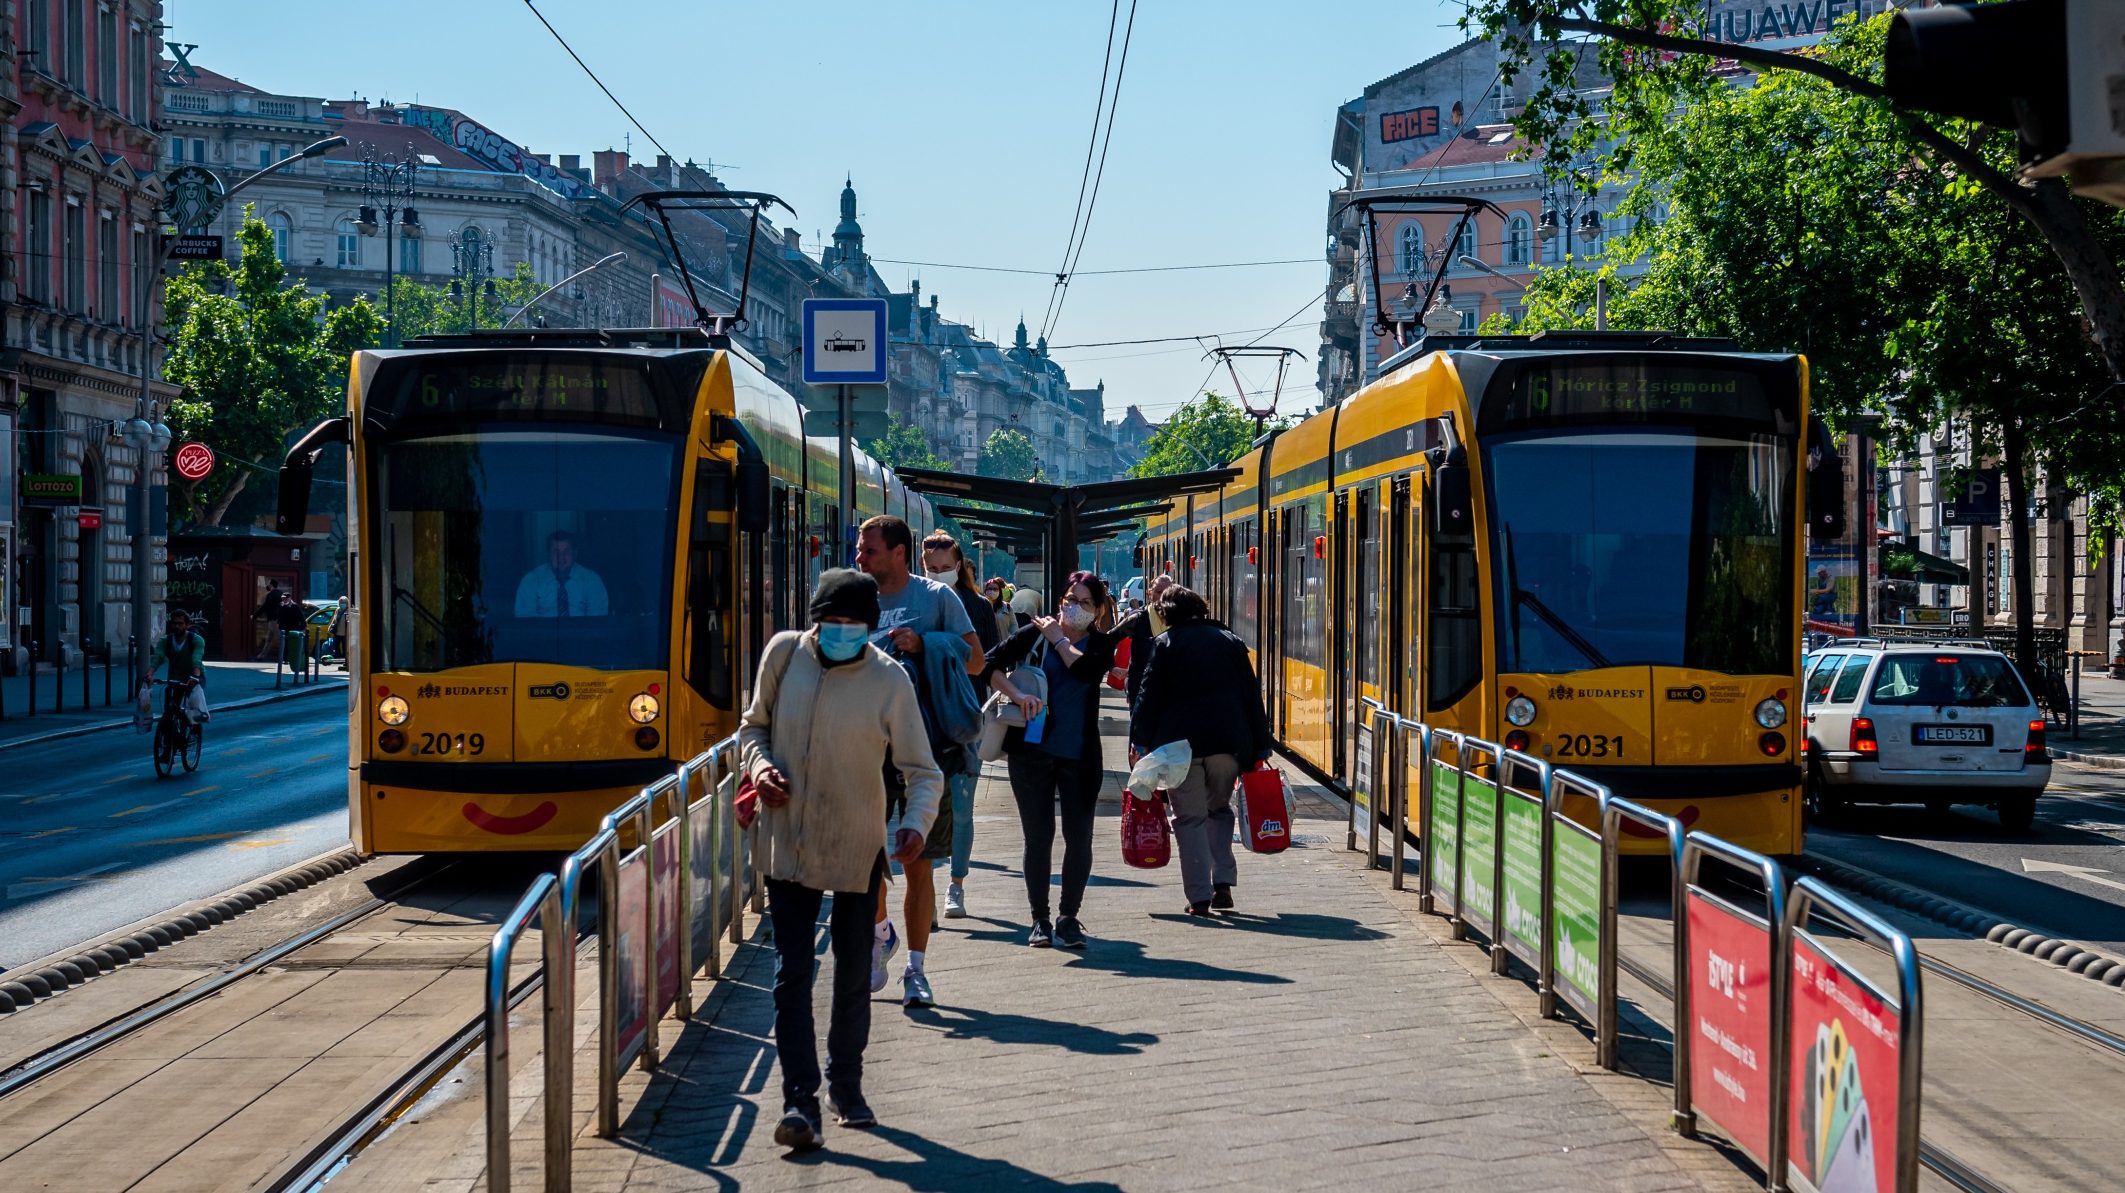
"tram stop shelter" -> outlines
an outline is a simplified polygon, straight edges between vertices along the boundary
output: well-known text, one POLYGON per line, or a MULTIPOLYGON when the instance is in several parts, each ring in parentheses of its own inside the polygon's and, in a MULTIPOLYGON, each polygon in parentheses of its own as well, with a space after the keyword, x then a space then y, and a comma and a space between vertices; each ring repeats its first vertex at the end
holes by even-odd
POLYGON ((895 472, 908 487, 936 499, 954 498, 982 505, 938 504, 938 512, 955 519, 977 536, 986 536, 1001 549, 1020 555, 1038 552, 1044 564, 1046 592, 1062 593, 1076 564, 1079 547, 1114 537, 1142 520, 1171 512, 1174 498, 1215 491, 1241 474, 1237 469, 1225 468, 1170 475, 1074 485, 1059 485, 905 467, 895 472))

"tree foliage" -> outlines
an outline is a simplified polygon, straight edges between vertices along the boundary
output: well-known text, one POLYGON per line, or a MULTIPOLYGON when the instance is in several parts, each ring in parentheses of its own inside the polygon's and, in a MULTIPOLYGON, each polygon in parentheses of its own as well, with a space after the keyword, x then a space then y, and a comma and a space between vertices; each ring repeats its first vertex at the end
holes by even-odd
POLYGON ((1034 478, 1038 461, 1033 443, 1023 432, 1010 428, 998 428, 986 441, 980 453, 978 471, 981 475, 1010 480, 1025 481, 1034 478))
POLYGON ((261 468, 277 467, 288 433, 323 420, 342 405, 350 353, 377 342, 383 326, 377 311, 363 299, 328 310, 325 297, 311 294, 300 280, 291 280, 275 252, 272 231, 248 212, 238 235, 240 251, 237 263, 195 263, 166 283, 165 302, 171 343, 164 375, 184 391, 168 411, 175 442, 198 440, 215 449, 222 465, 200 482, 172 480, 181 515, 201 525, 217 525, 261 468))
MULTIPOLYGON (((1174 475, 1223 467, 1246 453, 1257 436, 1257 425, 1237 403, 1213 391, 1207 391, 1174 412, 1147 441, 1145 455, 1131 467, 1130 475, 1138 477, 1174 475)), ((1273 419, 1269 425, 1274 430, 1291 425, 1293 419, 1273 419)))
MULTIPOLYGON (((390 313, 399 344, 425 334, 462 334, 475 328, 495 329, 548 287, 535 280, 529 262, 517 262, 509 276, 494 278, 495 295, 461 286, 462 296, 453 298, 448 284, 428 285, 402 275, 392 279, 390 313)), ((521 325, 532 322, 541 308, 536 308, 517 323, 521 325)))
POLYGON ((928 439, 919 427, 900 421, 897 415, 888 414, 886 434, 864 444, 863 449, 875 459, 896 470, 906 467, 940 470, 950 469, 951 464, 931 450, 928 439))
MULTIPOLYGON (((1918 113, 1894 103, 1880 81, 1880 16, 1870 23, 1848 14, 1836 27, 1842 36, 1869 25, 1861 54, 1813 49, 1778 51, 1715 40, 1710 8, 1695 0, 1472 0, 1462 24, 1493 39, 1501 48, 1500 82, 1527 100, 1514 118, 1518 129, 1560 176, 1574 160, 1593 159, 1609 179, 1635 168, 1651 180, 1646 153, 1677 133, 1677 114, 1712 101, 1728 84, 1736 68, 1812 77, 1852 104, 1879 135, 1869 144, 1897 151, 1875 154, 1855 181, 1887 192, 1917 181, 1978 195, 2014 214, 2036 235, 2050 257, 2049 268, 2063 273, 2086 321, 2088 335, 2110 378, 2125 378, 2125 287, 2118 276, 2116 250, 2101 229, 2108 215, 2071 195, 2058 178, 2021 183, 2013 172, 2016 132, 1918 113), (1613 90, 1596 94, 1604 78, 1613 90)), ((1873 200, 1840 213, 1863 223, 1878 212, 1873 200)), ((2104 397, 2113 418, 2124 389, 2112 388, 2104 397)), ((1798 151, 1784 159, 1798 169, 1808 163, 1798 151)))

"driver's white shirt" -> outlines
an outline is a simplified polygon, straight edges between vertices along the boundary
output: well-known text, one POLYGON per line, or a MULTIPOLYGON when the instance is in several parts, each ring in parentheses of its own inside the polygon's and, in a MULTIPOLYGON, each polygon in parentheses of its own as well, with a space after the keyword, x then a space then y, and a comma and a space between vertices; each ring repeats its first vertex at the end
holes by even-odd
MULTIPOLYGON (((515 599, 515 616, 522 618, 550 618, 562 615, 558 606, 561 589, 559 577, 550 564, 542 564, 532 570, 521 580, 515 599)), ((606 588, 597 573, 578 564, 569 570, 566 587, 568 616, 606 616, 609 612, 609 600, 606 588)))

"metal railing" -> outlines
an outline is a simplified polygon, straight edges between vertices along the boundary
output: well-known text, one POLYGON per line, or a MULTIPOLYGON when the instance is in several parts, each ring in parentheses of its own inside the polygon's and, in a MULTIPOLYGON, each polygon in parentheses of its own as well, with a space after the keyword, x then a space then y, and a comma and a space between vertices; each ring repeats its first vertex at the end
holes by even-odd
POLYGON ((1631 969, 1673 1002, 1675 1130, 1694 1137, 1701 1123, 1731 1140, 1763 1166, 1768 1189, 1813 1188, 1833 1140, 1792 1137, 1796 1033, 1815 1031, 1807 1062, 1856 1054, 1875 1071, 1864 1083, 1870 1097, 1887 1085, 1895 1116, 1894 1152, 1882 1154, 1882 1186, 1909 1193, 1916 1188, 1922 1038, 1918 957, 1908 937, 1811 877, 1791 885, 1778 862, 1703 833, 1688 833, 1680 820, 1614 795, 1599 781, 1489 741, 1406 718, 1364 699, 1346 848, 1357 851, 1357 799, 1367 804, 1367 863, 1378 869, 1380 829, 1388 823, 1398 890, 1412 774, 1416 775, 1419 909, 1448 917, 1453 939, 1465 939, 1472 927, 1486 938, 1494 973, 1507 973, 1514 957, 1532 967, 1545 1019, 1567 1005, 1592 1025, 1597 1063, 1611 1070, 1620 1065, 1620 861, 1626 831, 1662 841, 1670 881, 1671 973, 1631 969), (1893 991, 1868 981, 1807 930, 1813 914, 1881 946, 1896 967, 1893 991), (1739 905, 1705 879, 1707 859, 1748 877, 1763 892, 1760 912, 1739 905))
POLYGON ((545 1188, 553 1193, 569 1190, 574 1086, 575 942, 587 872, 595 866, 600 902, 597 951, 599 1003, 596 1132, 603 1138, 618 1135, 620 1077, 631 1062, 653 1071, 661 1058, 660 1021, 668 1011, 690 1019, 696 1008, 694 974, 721 976, 725 935, 733 947, 743 942, 746 904, 759 910, 764 894, 757 830, 741 835, 735 825, 737 741, 732 736, 687 761, 604 817, 597 832, 562 862, 558 875, 541 874, 493 937, 487 989, 486 1141, 490 1187, 506 1193, 509 1179, 508 967, 515 944, 534 917, 540 922, 545 990, 545 1188))

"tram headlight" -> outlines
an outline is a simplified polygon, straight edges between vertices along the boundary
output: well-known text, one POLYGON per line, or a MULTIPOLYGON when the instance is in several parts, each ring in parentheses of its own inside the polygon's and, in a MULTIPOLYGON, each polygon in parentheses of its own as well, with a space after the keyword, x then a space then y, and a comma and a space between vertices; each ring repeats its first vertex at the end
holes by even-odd
POLYGON ((660 704, 655 696, 645 691, 635 695, 629 702, 628 711, 632 719, 641 724, 648 724, 656 720, 660 713, 660 704))
POLYGON ((1514 726, 1524 727, 1530 725, 1536 717, 1538 707, 1529 697, 1522 695, 1511 697, 1505 707, 1504 714, 1507 721, 1514 726))
POLYGON ((387 725, 398 726, 405 724, 410 718, 410 706, 401 696, 385 696, 377 705, 377 718, 387 725))
POLYGON ((1782 727, 1787 721, 1788 711, 1784 702, 1775 698, 1766 698, 1755 707, 1754 714, 1759 725, 1766 729, 1776 729, 1782 727))

